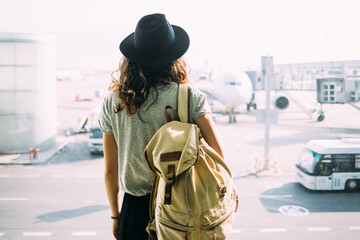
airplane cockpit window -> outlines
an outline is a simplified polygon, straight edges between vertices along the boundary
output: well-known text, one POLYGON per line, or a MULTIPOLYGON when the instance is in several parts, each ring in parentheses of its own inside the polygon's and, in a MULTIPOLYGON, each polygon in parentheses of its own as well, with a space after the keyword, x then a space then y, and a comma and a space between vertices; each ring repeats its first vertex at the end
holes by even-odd
POLYGON ((242 85, 241 82, 228 82, 224 85, 228 85, 237 86, 235 85, 239 86, 242 85))

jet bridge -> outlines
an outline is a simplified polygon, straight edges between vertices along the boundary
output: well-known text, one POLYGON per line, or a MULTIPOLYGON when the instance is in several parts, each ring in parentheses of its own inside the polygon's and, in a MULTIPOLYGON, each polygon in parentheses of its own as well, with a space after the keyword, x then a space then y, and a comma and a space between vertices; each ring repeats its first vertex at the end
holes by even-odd
POLYGON ((360 79, 355 79, 333 78, 322 78, 317 80, 317 100, 321 108, 322 104, 343 104, 348 103, 352 106, 360 110, 360 108, 354 103, 360 102, 360 79))

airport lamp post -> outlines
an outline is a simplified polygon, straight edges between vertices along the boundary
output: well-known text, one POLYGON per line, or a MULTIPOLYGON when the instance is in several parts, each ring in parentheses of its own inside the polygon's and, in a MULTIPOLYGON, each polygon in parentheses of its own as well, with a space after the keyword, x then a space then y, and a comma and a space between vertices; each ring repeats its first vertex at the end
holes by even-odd
POLYGON ((264 158, 264 162, 263 171, 269 170, 269 141, 270 119, 270 91, 273 74, 273 57, 267 56, 266 57, 262 57, 262 76, 264 80, 265 86, 266 96, 266 100, 265 121, 265 141, 264 158))

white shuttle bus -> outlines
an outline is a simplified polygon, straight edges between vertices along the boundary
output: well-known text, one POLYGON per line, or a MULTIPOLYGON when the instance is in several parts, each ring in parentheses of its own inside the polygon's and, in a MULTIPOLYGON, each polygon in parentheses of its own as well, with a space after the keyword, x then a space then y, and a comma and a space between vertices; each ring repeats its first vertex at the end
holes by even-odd
POLYGON ((309 141, 300 156, 296 165, 297 169, 296 177, 299 182, 305 187, 312 190, 346 190, 353 191, 360 190, 360 138, 343 138, 341 139, 335 139, 313 140, 309 141))

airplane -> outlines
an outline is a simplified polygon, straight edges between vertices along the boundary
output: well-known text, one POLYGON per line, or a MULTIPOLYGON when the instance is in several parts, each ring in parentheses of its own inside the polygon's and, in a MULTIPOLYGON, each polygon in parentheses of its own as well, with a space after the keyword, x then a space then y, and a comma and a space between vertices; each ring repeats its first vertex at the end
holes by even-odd
POLYGON ((238 71, 215 70, 209 74, 207 73, 200 74, 197 80, 194 81, 195 85, 199 88, 199 90, 206 94, 211 106, 214 100, 221 103, 223 108, 221 112, 213 111, 213 113, 220 113, 229 115, 229 123, 233 123, 236 122, 236 114, 240 114, 239 110, 241 106, 246 106, 247 111, 250 111, 251 108, 256 109, 255 96, 252 83, 249 77, 245 72, 238 71))
MULTIPOLYGON (((236 115, 245 112, 241 109, 245 107, 248 113, 251 109, 256 110, 258 105, 255 102, 255 95, 250 77, 244 72, 240 71, 226 70, 215 70, 210 73, 204 72, 198 73, 194 83, 202 92, 206 94, 210 105, 212 107, 213 113, 225 114, 229 114, 229 123, 236 123, 236 115), (214 106, 216 102, 221 102, 220 107, 214 106), (220 111, 216 110, 219 108, 223 110, 220 111)), ((286 109, 289 105, 290 100, 288 96, 281 92, 272 93, 272 102, 275 108, 282 110, 286 109)))

